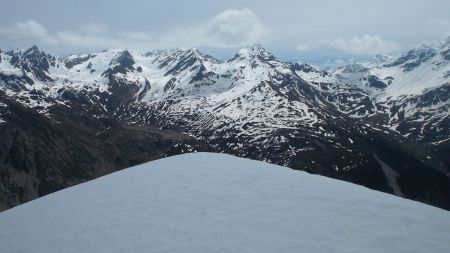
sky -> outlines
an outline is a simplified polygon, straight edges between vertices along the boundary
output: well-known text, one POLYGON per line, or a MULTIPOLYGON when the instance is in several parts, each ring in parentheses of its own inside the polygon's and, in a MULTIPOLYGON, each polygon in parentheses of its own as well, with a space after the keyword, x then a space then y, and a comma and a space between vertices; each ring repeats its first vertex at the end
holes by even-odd
POLYGON ((367 58, 377 54, 395 54, 425 42, 444 40, 450 33, 450 0, 373 0, 369 1, 355 0, 280 0, 276 1, 258 0, 229 0, 225 1, 201 0, 170 0, 158 1, 130 0, 126 1, 112 0, 79 0, 75 1, 59 0, 0 0, 0 49, 7 50, 17 48, 25 48, 35 45, 51 53, 63 56, 72 53, 84 53, 113 48, 126 48, 145 51, 164 48, 197 48, 218 58, 225 59, 231 57, 239 48, 254 44, 260 44, 280 58, 291 61, 326 62, 367 58))

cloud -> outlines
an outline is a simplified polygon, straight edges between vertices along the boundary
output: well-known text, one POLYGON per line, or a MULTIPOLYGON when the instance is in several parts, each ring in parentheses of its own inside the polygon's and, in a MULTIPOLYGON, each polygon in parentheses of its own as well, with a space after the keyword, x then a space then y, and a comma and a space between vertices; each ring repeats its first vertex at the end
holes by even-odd
POLYGON ((50 35, 45 26, 33 20, 28 20, 21 22, 17 22, 8 27, 0 27, 0 43, 1 45, 10 43, 14 45, 23 46, 24 43, 33 44, 40 43, 53 46, 59 43, 58 41, 50 35))
POLYGON ((371 55, 383 53, 387 53, 395 51, 401 47, 397 43, 383 40, 380 36, 376 35, 364 35, 359 37, 357 36, 352 37, 346 40, 341 38, 333 40, 329 42, 324 42, 329 46, 343 51, 350 54, 357 55, 371 55))
POLYGON ((109 29, 106 25, 99 23, 89 23, 82 26, 81 26, 79 30, 81 33, 90 34, 101 34, 105 35, 108 34, 109 30, 109 29))
POLYGON ((254 12, 248 9, 237 10, 231 9, 220 13, 217 15, 212 17, 202 24, 197 25, 190 27, 181 27, 168 32, 159 37, 161 44, 170 45, 176 42, 186 47, 215 47, 222 48, 235 47, 257 43, 266 38, 268 30, 262 23, 254 12))
POLYGON ((449 34, 450 28, 450 20, 435 17, 430 19, 426 21, 428 31, 433 31, 439 34, 443 37, 450 37, 450 32, 449 34))
POLYGON ((8 27, 0 27, 0 36, 2 40, 1 44, 9 44, 21 46, 23 43, 45 45, 56 47, 83 49, 128 48, 145 49, 175 47, 204 47, 223 48, 236 47, 255 43, 259 43, 266 37, 268 30, 262 23, 254 12, 248 9, 237 10, 233 9, 229 9, 209 18, 200 24, 196 24, 189 26, 177 27, 158 34, 154 34, 143 31, 114 31, 105 25, 96 23, 90 23, 73 30, 66 30, 49 32, 44 25, 32 20, 22 22, 18 22, 8 27))
POLYGON ((48 36, 47 29, 42 25, 35 21, 31 20, 26 20, 28 21, 14 23, 12 26, 8 27, 0 27, 0 36, 4 39, 11 37, 16 39, 33 38, 44 38, 48 36))
POLYGON ((197 35, 196 38, 202 38, 198 43, 205 41, 209 44, 204 46, 213 46, 215 45, 225 47, 239 46, 248 44, 257 43, 265 37, 268 31, 261 22, 256 14, 252 11, 248 9, 241 10, 227 10, 213 17, 205 24, 191 29, 191 32, 197 35))
POLYGON ((318 48, 331 48, 339 50, 344 52, 348 54, 362 56, 367 55, 371 55, 387 53, 397 51, 402 48, 397 42, 383 40, 380 36, 376 35, 370 35, 366 34, 361 36, 354 36, 348 39, 338 38, 326 40, 321 40, 314 44, 301 44, 297 45, 297 50, 302 51, 318 48))
POLYGON ((312 49, 316 47, 313 46, 308 44, 297 44, 296 49, 299 51, 307 51, 312 49))

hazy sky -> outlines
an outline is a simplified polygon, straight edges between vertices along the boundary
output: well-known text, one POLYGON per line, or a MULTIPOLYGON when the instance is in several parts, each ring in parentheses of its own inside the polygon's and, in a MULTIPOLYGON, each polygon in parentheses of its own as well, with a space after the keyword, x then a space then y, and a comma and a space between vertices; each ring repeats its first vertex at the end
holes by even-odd
POLYGON ((155 1, 133 0, 124 1, 114 0, 38 0, 0 0, 0 48, 4 50, 14 48, 24 48, 34 44, 50 52, 62 55, 94 51, 110 48, 128 48, 144 50, 159 48, 184 47, 195 47, 220 58, 226 58, 232 55, 239 47, 259 43, 280 57, 289 60, 323 61, 324 59, 353 58, 367 57, 378 53, 395 53, 426 41, 435 41, 442 40, 450 34, 450 0, 424 0, 420 1, 408 0, 345 0, 327 1, 323 0, 305 1, 300 0, 272 1, 253 0, 241 1, 173 0, 155 1))

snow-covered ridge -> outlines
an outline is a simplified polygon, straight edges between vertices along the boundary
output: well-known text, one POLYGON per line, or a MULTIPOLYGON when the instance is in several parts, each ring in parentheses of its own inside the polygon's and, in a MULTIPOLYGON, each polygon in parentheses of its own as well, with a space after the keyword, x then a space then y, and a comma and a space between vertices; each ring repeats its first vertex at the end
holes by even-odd
MULTIPOLYGON (((380 126, 396 131, 409 138, 417 140, 430 139, 430 136, 442 135, 441 131, 437 132, 436 129, 449 129, 447 121, 449 116, 450 98, 448 91, 450 84, 450 39, 441 42, 426 44, 407 52, 396 58, 387 56, 379 56, 370 62, 349 64, 328 71, 326 75, 319 71, 296 70, 297 74, 312 84, 324 99, 335 106, 339 111, 353 118, 376 118, 380 126)), ((446 135, 450 134, 447 130, 446 135)))
MULTIPOLYGON (((177 49, 152 51, 145 53, 122 49, 104 51, 99 53, 61 58, 44 53, 35 46, 27 50, 17 50, 1 53, 0 72, 0 88, 26 97, 29 106, 49 106, 45 99, 35 99, 27 93, 35 91, 48 97, 59 98, 64 90, 96 92, 112 92, 110 85, 112 76, 118 83, 126 83, 134 85, 138 91, 133 99, 135 103, 151 106, 159 105, 167 100, 178 101, 177 105, 171 103, 169 110, 176 114, 192 111, 205 111, 201 114, 210 114, 218 108, 232 108, 231 104, 238 107, 221 113, 239 118, 248 114, 249 108, 245 108, 245 104, 253 106, 266 104, 264 93, 299 93, 297 84, 307 81, 317 94, 311 97, 321 100, 321 104, 331 104, 346 115, 358 118, 372 116, 378 113, 389 115, 389 128, 399 131, 397 118, 415 115, 416 111, 392 111, 400 107, 406 109, 407 100, 443 86, 449 85, 450 75, 450 48, 447 40, 413 49, 396 59, 382 56, 369 64, 350 64, 331 71, 325 71, 307 64, 300 65, 283 62, 259 45, 240 49, 230 60, 222 62, 195 49, 177 49), (251 100, 244 96, 251 94, 251 100)), ((437 105, 444 109, 448 103, 439 99, 433 103, 433 110, 437 105)), ((306 116, 304 123, 317 122, 314 115, 306 116)), ((309 108, 313 105, 301 100, 299 106, 303 108, 309 108)), ((282 104, 282 108, 289 107, 295 110, 296 106, 282 104)), ((305 95, 306 84, 303 84, 303 91, 299 98, 305 95)), ((292 127, 291 123, 283 126, 292 127)), ((441 113, 440 118, 447 116, 441 113)))
POLYGON ((203 153, 194 153, 159 160, 120 171, 58 192, 0 213, 0 241, 3 252, 146 252, 293 252, 297 251, 320 252, 450 252, 449 238, 450 216, 449 212, 419 203, 378 192, 356 185, 260 162, 221 154, 203 153))
POLYGON ((395 60, 387 61, 382 61, 378 64, 350 64, 337 69, 330 73, 317 69, 313 71, 303 68, 294 71, 259 45, 240 49, 232 59, 222 62, 202 53, 196 49, 183 50, 179 49, 151 51, 146 53, 141 53, 130 50, 110 50, 95 54, 83 55, 78 56, 72 55, 65 59, 45 54, 35 46, 25 51, 17 50, 1 53, 3 60, 0 64, 0 74, 9 76, 13 75, 29 77, 33 82, 33 86, 25 85, 28 89, 50 88, 55 85, 50 84, 66 82, 65 86, 72 86, 76 89, 95 87, 101 89, 106 81, 102 78, 101 74, 118 64, 111 64, 114 59, 125 52, 129 53, 129 57, 135 61, 131 64, 137 68, 128 73, 127 78, 138 80, 145 78, 151 82, 153 96, 146 96, 147 100, 155 96, 161 96, 165 91, 179 88, 184 89, 188 86, 205 77, 209 80, 209 84, 216 83, 227 90, 230 86, 230 79, 244 78, 246 83, 259 81, 251 76, 268 77, 266 72, 274 70, 283 73, 293 72, 309 82, 331 83, 336 86, 353 88, 368 92, 379 101, 410 95, 416 95, 428 89, 438 87, 448 82, 450 76, 449 49, 448 43, 442 42, 436 45, 425 45, 420 48, 412 50, 395 60), (240 70, 250 64, 250 71, 244 72, 240 70), (41 68, 30 68, 37 65, 41 68))

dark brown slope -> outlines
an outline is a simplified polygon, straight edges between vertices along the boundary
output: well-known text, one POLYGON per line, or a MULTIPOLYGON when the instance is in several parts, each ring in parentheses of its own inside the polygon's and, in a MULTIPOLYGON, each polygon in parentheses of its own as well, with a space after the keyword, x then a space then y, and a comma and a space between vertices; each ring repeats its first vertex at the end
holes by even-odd
POLYGON ((90 116, 73 107, 55 106, 50 109, 51 119, 39 114, 36 110, 25 107, 0 93, 0 102, 7 105, 0 107, 0 114, 3 121, 0 126, 0 211, 72 185, 80 183, 115 171, 120 169, 167 156, 193 151, 205 151, 209 150, 205 145, 186 135, 171 131, 165 131, 151 127, 132 127, 122 126, 109 117, 90 116))

